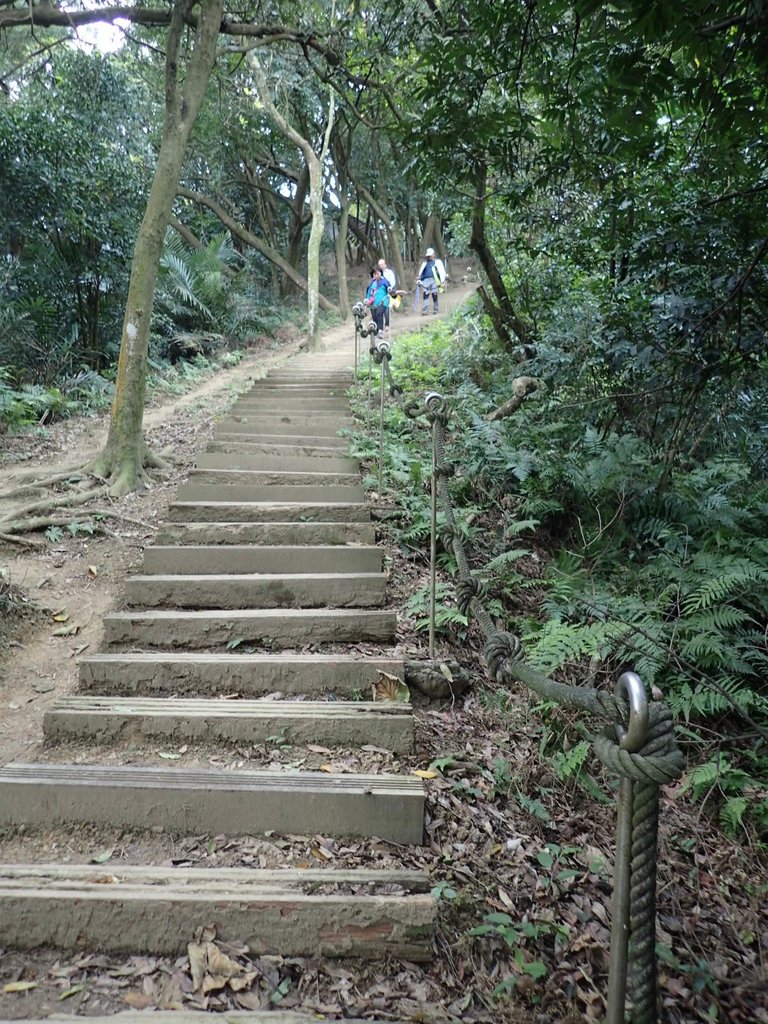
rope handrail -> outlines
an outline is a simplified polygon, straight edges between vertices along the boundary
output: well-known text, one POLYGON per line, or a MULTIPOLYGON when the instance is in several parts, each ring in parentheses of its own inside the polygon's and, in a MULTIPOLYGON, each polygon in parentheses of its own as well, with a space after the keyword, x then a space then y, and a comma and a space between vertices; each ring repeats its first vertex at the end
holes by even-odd
POLYGON ((407 397, 391 376, 391 345, 370 339, 370 359, 381 366, 381 402, 379 488, 381 493, 383 448, 384 384, 411 419, 425 417, 432 426, 432 492, 430 653, 434 634, 436 503, 438 498, 444 518, 442 539, 452 550, 458 567, 457 602, 462 613, 475 619, 485 639, 484 656, 489 676, 506 687, 521 682, 543 698, 580 711, 595 720, 598 730, 591 738, 597 758, 620 779, 608 997, 607 1024, 621 1024, 626 1018, 633 1024, 654 1024, 658 1017, 655 951, 656 888, 659 787, 680 778, 685 762, 674 736, 673 712, 664 702, 649 703, 642 681, 632 672, 622 674, 614 692, 555 681, 524 662, 521 640, 512 633, 498 629, 484 602, 487 587, 473 572, 456 522, 449 484, 456 468, 446 457, 446 436, 450 413, 446 399, 436 392, 428 392, 422 401, 407 397), (632 949, 632 969, 627 972, 628 948, 632 949), (629 996, 629 1017, 624 1016, 627 992, 629 996))

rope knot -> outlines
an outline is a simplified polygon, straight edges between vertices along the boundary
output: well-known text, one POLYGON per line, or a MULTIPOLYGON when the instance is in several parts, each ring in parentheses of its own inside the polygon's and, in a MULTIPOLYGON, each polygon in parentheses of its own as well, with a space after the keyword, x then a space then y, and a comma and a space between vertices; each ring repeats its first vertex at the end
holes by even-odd
POLYGON ((471 576, 460 579, 456 586, 457 604, 462 614, 468 616, 471 603, 474 598, 482 598, 485 593, 485 586, 481 580, 474 576, 471 576))
POLYGON ((458 534, 455 526, 449 523, 444 523, 439 529, 441 541, 444 547, 449 547, 454 538, 456 538, 458 534))
POLYGON ((681 777, 685 764, 685 759, 674 738, 672 712, 665 704, 655 703, 649 707, 649 726, 647 740, 639 752, 631 753, 620 746, 615 734, 615 727, 609 726, 594 737, 594 749, 599 760, 614 773, 637 783, 667 784, 681 777))
POLYGON ((491 678, 498 682, 503 682, 504 662, 509 659, 515 660, 519 658, 522 652, 522 645, 518 637, 508 632, 497 632, 488 639, 485 646, 484 655, 491 678))

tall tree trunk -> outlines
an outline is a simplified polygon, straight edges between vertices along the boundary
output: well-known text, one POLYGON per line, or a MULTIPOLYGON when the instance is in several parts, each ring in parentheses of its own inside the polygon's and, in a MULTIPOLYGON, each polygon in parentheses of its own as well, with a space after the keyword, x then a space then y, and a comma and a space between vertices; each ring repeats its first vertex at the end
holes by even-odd
POLYGON ((311 144, 287 121, 274 104, 264 71, 255 53, 251 51, 249 56, 254 72, 261 103, 278 130, 299 148, 304 156, 309 173, 309 199, 312 218, 307 252, 308 318, 308 344, 311 349, 319 349, 320 343, 319 305, 320 250, 324 225, 323 196, 323 166, 328 151, 335 113, 335 93, 329 89, 329 103, 327 123, 320 154, 316 154, 311 144))
POLYGON ((144 467, 163 465, 147 448, 142 431, 148 345, 154 292, 159 262, 190 134, 200 109, 216 56, 216 47, 225 0, 181 0, 174 5, 169 29, 166 60, 165 115, 160 149, 147 206, 137 235, 122 331, 120 352, 108 438, 104 449, 90 467, 93 472, 109 479, 111 494, 120 495, 135 489, 143 477, 144 467), (180 67, 181 37, 196 5, 199 10, 193 51, 184 68, 180 67))
POLYGON ((500 339, 507 348, 511 350, 515 348, 512 332, 523 346, 529 343, 529 329, 515 311, 494 256, 487 243, 485 232, 485 197, 487 173, 487 166, 481 165, 477 170, 475 176, 475 195, 473 203, 471 237, 469 246, 477 255, 485 274, 493 294, 493 299, 484 288, 479 290, 480 297, 500 339))
MULTIPOLYGON (((367 189, 360 187, 360 193, 376 216, 378 221, 383 224, 387 237, 390 251, 388 255, 396 275, 399 288, 403 288, 406 275, 400 251, 397 230, 386 207, 375 199, 367 189)), ((381 253, 382 257, 386 255, 381 253)))
POLYGON ((346 321, 350 314, 350 305, 347 272, 347 240, 349 228, 349 201, 346 189, 346 184, 342 182, 338 196, 340 207, 339 219, 335 247, 339 296, 339 312, 342 319, 346 321))
MULTIPOLYGON (((290 205, 291 213, 291 221, 289 226, 286 259, 293 268, 298 271, 301 253, 301 247, 303 234, 307 221, 303 214, 310 183, 310 176, 309 167, 305 164, 300 170, 296 184, 294 197, 290 205)), ((295 282, 290 278, 286 276, 281 285, 280 296, 286 296, 296 292, 295 282)))

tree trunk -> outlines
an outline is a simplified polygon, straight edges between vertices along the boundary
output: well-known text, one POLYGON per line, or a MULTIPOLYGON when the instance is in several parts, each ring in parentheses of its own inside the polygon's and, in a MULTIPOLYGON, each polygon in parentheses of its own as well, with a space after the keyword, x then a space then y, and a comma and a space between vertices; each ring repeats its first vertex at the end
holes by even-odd
POLYGON ((329 146, 335 112, 335 93, 330 89, 329 98, 328 118, 320 154, 316 154, 312 145, 287 121, 274 104, 264 71, 255 54, 252 50, 249 57, 254 72, 261 103, 278 130, 299 148, 304 156, 309 173, 309 196, 312 219, 307 253, 308 343, 311 349, 320 348, 319 299, 319 281, 320 251, 324 222, 323 199, 323 167, 329 146))
POLYGON ((340 210, 337 235, 335 242, 338 287, 339 291, 339 312, 342 320, 346 321, 350 314, 350 305, 347 272, 347 239, 349 227, 349 203, 345 183, 342 183, 339 189, 338 197, 340 205, 340 210))
POLYGON ((478 293, 500 339, 507 349, 511 349, 515 347, 510 330, 524 347, 529 343, 529 330, 526 324, 517 316, 495 259, 487 243, 485 232, 485 196, 487 169, 486 165, 480 165, 475 176, 475 197, 473 203, 471 237, 469 246, 477 255, 493 293, 493 298, 483 289, 479 289, 478 293))
POLYGON ((389 243, 390 252, 389 256, 396 275, 398 288, 403 288, 406 276, 400 251, 397 231, 387 209, 374 198, 367 189, 361 187, 360 192, 379 221, 383 224, 389 243))
POLYGON ((146 209, 137 235, 122 331, 121 344, 109 433, 105 448, 89 468, 93 472, 108 479, 112 495, 121 495, 135 489, 142 479, 144 468, 163 464, 148 451, 142 433, 147 357, 153 299, 159 262, 190 134, 201 105, 216 56, 216 46, 225 0, 207 0, 198 5, 194 0, 181 0, 174 5, 169 29, 166 62, 165 116, 159 155, 146 209), (180 51, 183 34, 194 6, 200 6, 193 52, 186 64, 186 73, 180 66, 180 51))
MULTIPOLYGON (((300 170, 296 184, 295 195, 290 205, 291 213, 291 222, 289 228, 286 258, 290 265, 298 272, 299 266, 303 233, 307 222, 304 216, 304 209, 308 190, 310 186, 310 175, 309 168, 306 164, 300 170)), ((295 281, 286 276, 281 285, 280 295, 284 297, 296 292, 295 281)))

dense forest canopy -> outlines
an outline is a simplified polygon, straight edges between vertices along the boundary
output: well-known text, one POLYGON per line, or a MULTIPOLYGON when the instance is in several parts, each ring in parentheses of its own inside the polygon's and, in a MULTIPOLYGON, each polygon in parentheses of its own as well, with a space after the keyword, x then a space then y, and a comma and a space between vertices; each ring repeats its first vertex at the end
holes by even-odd
POLYGON ((139 271, 137 244, 153 192, 162 184, 167 202, 154 219, 156 249, 141 259, 150 294, 145 361, 136 367, 132 415, 133 483, 151 460, 139 445, 145 366, 179 355, 179 338, 196 332, 208 350, 272 329, 291 304, 312 310, 345 317, 361 286, 347 281, 384 253, 407 288, 427 244, 446 255, 454 280, 471 264, 479 276, 478 296, 416 373, 458 396, 467 496, 505 509, 499 544, 516 535, 510 523, 533 523, 554 568, 544 604, 548 624, 523 623, 534 660, 551 673, 588 662, 612 671, 631 663, 669 694, 683 716, 734 729, 734 753, 711 759, 733 828, 752 810, 766 822, 765 768, 768 460, 765 324, 768 319, 768 37, 762 0, 522 2, 407 0, 394 11, 317 3, 226 3, 211 26, 209 6, 186 2, 128 6, 0 2, 0 420, 13 426, 38 417, 46 394, 109 395, 121 358, 132 359, 129 287, 139 271), (526 374, 540 385, 515 427, 481 419, 508 397, 512 378, 526 374), (78 40, 78 25, 117 23, 123 43, 108 54, 78 40), (187 117, 193 77, 200 88, 199 114, 187 117), (313 225, 323 220, 318 256, 309 245, 313 225), (164 162, 171 140, 177 164, 164 162))

